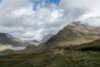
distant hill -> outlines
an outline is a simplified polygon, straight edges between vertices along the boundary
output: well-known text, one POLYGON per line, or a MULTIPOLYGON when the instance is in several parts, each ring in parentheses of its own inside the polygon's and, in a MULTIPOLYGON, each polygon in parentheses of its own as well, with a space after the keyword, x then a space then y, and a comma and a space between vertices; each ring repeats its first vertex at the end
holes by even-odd
MULTIPOLYGON (((41 44, 37 41, 33 40, 19 40, 10 35, 11 34, 5 33, 0 33, 0 51, 10 50, 15 49, 19 48, 17 49, 21 48, 24 49, 22 48, 27 47, 29 48, 30 46, 35 47, 39 46, 41 44)), ((30 47, 30 49, 31 49, 31 48, 30 47)))
POLYGON ((12 45, 12 46, 18 46, 24 43, 21 40, 17 40, 15 38, 12 37, 9 37, 9 36, 12 36, 7 33, 0 33, 0 43, 1 45, 12 45), (9 35, 9 36, 8 35, 9 35))
POLYGON ((15 39, 16 38, 12 38, 14 37, 7 33, 0 33, 0 51, 11 50, 16 48, 14 47, 20 47, 18 46, 22 47, 27 45, 24 41, 15 39))

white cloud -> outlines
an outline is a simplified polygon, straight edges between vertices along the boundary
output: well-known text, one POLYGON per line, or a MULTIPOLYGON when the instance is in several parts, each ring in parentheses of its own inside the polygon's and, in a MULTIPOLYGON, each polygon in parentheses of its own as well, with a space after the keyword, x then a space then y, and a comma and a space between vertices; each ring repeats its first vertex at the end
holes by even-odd
MULTIPOLYGON (((97 20, 93 21, 92 20, 91 17, 95 17, 93 18, 98 17, 100 16, 100 1, 98 0, 74 0, 76 1, 72 0, 62 0, 61 7, 62 8, 65 10, 65 15, 66 13, 70 15, 70 16, 67 15, 65 16, 73 20, 74 21, 75 20, 79 20, 83 22, 84 23, 88 23, 95 26, 100 26, 100 22, 95 21, 97 20), (92 21, 90 21, 86 22, 88 18, 89 19, 92 21)), ((98 19, 99 21, 99 18, 98 19)))
POLYGON ((56 8, 54 4, 54 8, 56 9, 52 9, 52 10, 48 8, 43 7, 43 8, 38 7, 38 10, 37 11, 33 11, 33 4, 29 2, 27 1, 29 0, 4 0, 0 7, 0 32, 3 32, 10 33, 14 36, 21 39, 29 39, 42 40, 44 36, 48 35, 49 34, 54 34, 60 29, 62 22, 61 24, 62 18, 61 20, 62 15, 62 11, 57 9, 56 8))
MULTIPOLYGON (((43 1, 42 7, 42 9, 40 5, 39 4, 38 9, 37 11, 33 11, 33 4, 28 1, 30 0, 3 0, 3 1, 0 5, 0 32, 3 32, 10 33, 16 37, 22 39, 29 39, 42 40, 43 38, 49 34, 55 34, 61 29, 68 24, 74 21, 75 20, 80 20, 84 19, 84 21, 87 17, 88 18, 92 16, 94 17, 95 15, 95 17, 100 16, 100 12, 99 14, 100 9, 99 5, 100 1, 98 0, 74 0, 76 1, 72 0, 61 0, 61 3, 59 7, 55 6, 57 5, 52 4, 52 9, 46 8, 44 6, 43 7, 44 3, 43 1)), ((97 22, 93 24, 97 25, 99 23, 99 19, 98 18, 98 22, 97 22)), ((95 22, 95 20, 93 21, 95 22)), ((90 20, 89 21, 90 23, 90 20)))

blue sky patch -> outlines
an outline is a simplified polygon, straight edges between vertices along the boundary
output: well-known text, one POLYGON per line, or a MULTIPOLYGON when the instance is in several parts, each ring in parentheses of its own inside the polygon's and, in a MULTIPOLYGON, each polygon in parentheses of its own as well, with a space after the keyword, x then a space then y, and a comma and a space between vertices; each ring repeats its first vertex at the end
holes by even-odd
MULTIPOLYGON (((44 2, 45 2, 45 5, 44 6, 48 8, 49 8, 51 4, 54 4, 59 5, 60 1, 61 0, 29 0, 34 3, 35 3, 33 9, 36 10, 37 10, 38 5, 40 5, 44 2)), ((41 7, 42 7, 43 6, 41 6, 41 7)))

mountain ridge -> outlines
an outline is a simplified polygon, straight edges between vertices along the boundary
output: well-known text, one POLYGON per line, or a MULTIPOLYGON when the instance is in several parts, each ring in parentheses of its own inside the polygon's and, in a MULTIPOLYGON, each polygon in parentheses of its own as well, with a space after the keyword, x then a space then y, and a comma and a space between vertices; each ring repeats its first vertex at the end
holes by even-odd
POLYGON ((55 35, 48 40, 45 44, 49 45, 50 47, 50 45, 55 46, 53 45, 62 47, 69 46, 78 45, 91 42, 96 40, 100 38, 100 27, 97 27, 86 24, 84 24, 79 21, 75 22, 72 22, 74 23, 70 24, 62 29, 59 33, 58 31, 58 34, 55 35))

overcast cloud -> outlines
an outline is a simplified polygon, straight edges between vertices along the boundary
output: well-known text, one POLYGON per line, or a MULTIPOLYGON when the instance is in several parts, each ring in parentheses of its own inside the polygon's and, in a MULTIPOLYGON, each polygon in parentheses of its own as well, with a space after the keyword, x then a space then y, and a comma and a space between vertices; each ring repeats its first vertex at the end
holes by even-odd
MULTIPOLYGON (((95 24, 96 25, 100 25, 99 19, 97 18, 99 20, 94 20, 94 22, 91 22, 91 20, 87 18, 96 17, 100 16, 100 6, 99 8, 100 1, 98 0, 74 0, 76 1, 72 0, 61 0, 61 2, 59 6, 57 6, 54 4, 50 5, 53 7, 51 8, 47 8, 44 6, 45 2, 42 3, 42 5, 38 5, 38 9, 35 11, 34 12, 33 7, 34 3, 29 2, 29 0, 3 0, 1 4, 0 5, 0 32, 10 33, 11 34, 15 37, 22 39, 26 40, 24 39, 39 40, 39 41, 41 40, 46 36, 52 34, 50 35, 54 34, 58 33, 57 32, 68 24, 76 20, 80 20, 86 22, 87 19, 89 21, 87 22, 93 25, 95 24), (40 7, 43 6, 42 8, 40 7)), ((46 0, 42 0, 44 1, 46 0)))

